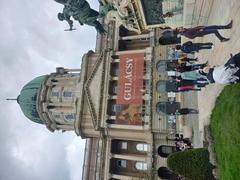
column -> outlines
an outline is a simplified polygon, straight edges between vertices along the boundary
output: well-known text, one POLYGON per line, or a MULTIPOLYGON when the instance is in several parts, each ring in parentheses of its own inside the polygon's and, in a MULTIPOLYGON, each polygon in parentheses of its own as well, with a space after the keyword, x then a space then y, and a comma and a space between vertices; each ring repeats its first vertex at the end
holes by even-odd
POLYGON ((150 34, 141 34, 143 35, 138 35, 126 36, 120 37, 120 40, 129 40, 140 39, 147 38, 145 39, 150 38, 150 34))
POLYGON ((126 129, 131 130, 143 130, 143 126, 130 125, 126 125, 114 124, 109 124, 109 128, 121 129, 128 130, 126 129))
POLYGON ((125 179, 123 180, 133 180, 133 178, 135 178, 139 179, 139 177, 135 177, 122 175, 112 174, 111 175, 110 173, 109 178, 121 179, 121 180, 125 179))
POLYGON ((113 80, 118 81, 118 77, 114 77, 116 76, 112 77, 111 76, 111 80, 113 80))
POLYGON ((145 156, 139 156, 127 155, 113 154, 112 153, 112 158, 121 159, 133 161, 136 161, 147 162, 147 157, 145 156))
POLYGON ((117 96, 115 95, 110 95, 108 99, 112 100, 117 99, 117 96))
POLYGON ((145 53, 145 49, 141 49, 139 50, 130 50, 122 51, 118 51, 117 50, 116 55, 126 54, 130 54, 141 53, 145 53))

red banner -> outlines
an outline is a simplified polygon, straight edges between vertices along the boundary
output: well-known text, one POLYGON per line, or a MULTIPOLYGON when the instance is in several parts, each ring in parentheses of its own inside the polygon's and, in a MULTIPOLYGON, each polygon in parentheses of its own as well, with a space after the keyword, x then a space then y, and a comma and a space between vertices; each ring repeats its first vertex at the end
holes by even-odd
POLYGON ((142 91, 141 91, 143 87, 144 65, 144 53, 139 53, 135 54, 128 54, 120 55, 120 56, 118 83, 117 104, 128 105, 133 104, 137 105, 141 105, 143 100, 142 99, 142 91))

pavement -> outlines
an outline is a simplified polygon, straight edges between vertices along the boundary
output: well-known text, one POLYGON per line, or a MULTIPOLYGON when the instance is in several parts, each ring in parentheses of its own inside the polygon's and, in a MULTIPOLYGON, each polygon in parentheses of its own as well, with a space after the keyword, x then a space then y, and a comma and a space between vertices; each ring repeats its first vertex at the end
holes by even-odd
MULTIPOLYGON (((230 57, 230 53, 235 54, 240 52, 240 0, 211 0, 212 4, 211 9, 204 14, 204 9, 209 8, 209 4, 205 2, 201 5, 203 12, 201 16, 207 17, 204 25, 224 25, 230 22, 230 20, 233 20, 233 28, 229 30, 221 30, 219 31, 224 37, 231 38, 230 41, 225 42, 221 42, 213 35, 204 36, 203 38, 198 38, 194 39, 194 42, 214 42, 214 49, 210 50, 203 50, 195 54, 199 59, 199 63, 202 63, 208 61, 211 66, 218 65, 223 65, 230 57)), ((220 93, 224 87, 223 85, 212 84, 198 92, 190 92, 184 93, 184 106, 193 107, 193 108, 198 107, 199 111, 198 118, 196 115, 188 115, 185 119, 185 123, 193 127, 194 134, 194 143, 195 147, 202 147, 204 126, 209 125, 210 121, 210 116, 215 103, 216 98, 220 93), (199 122, 197 124, 197 117, 199 122)), ((195 24, 192 26, 202 25, 204 24, 195 24)), ((209 2, 210 0, 204 0, 209 2)))

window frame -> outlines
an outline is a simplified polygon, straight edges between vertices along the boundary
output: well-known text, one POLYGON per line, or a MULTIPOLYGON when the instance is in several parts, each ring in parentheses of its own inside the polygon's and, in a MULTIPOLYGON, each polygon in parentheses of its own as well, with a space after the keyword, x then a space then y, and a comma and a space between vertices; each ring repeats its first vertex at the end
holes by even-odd
POLYGON ((136 150, 140 152, 148 152, 149 148, 149 145, 145 143, 140 143, 136 144, 136 150))
POLYGON ((135 163, 135 168, 140 171, 147 171, 148 169, 147 163, 143 161, 138 161, 135 163), (141 167, 140 166, 141 166, 141 167), (139 168, 140 167, 140 168, 139 168))

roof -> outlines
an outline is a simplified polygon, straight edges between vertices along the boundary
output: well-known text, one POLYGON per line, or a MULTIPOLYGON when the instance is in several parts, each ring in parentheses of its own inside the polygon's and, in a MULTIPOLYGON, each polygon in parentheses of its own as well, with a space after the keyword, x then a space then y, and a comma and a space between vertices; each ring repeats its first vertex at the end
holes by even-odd
POLYGON ((47 78, 46 74, 45 76, 41 76, 34 79, 25 85, 22 89, 19 96, 18 95, 17 101, 20 106, 21 109, 25 116, 32 121, 38 123, 43 124, 43 123, 39 116, 37 109, 37 100, 38 94, 42 84, 47 78))

